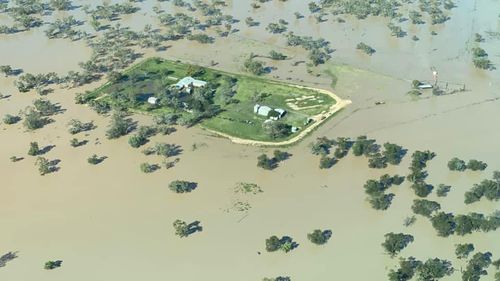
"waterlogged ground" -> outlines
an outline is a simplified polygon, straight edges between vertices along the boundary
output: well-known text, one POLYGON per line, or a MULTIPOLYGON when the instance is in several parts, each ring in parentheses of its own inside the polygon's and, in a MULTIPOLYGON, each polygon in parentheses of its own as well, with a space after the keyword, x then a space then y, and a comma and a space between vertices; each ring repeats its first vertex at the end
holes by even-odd
MULTIPOLYGON (((458 272, 442 280, 460 280, 460 270, 466 264, 454 258, 454 243, 472 242, 478 251, 491 251, 495 259, 500 257, 499 232, 477 233, 462 237, 439 238, 426 219, 419 218, 409 229, 402 225, 415 196, 407 183, 390 190, 396 194, 392 206, 385 212, 373 211, 366 201, 362 186, 365 181, 385 173, 406 175, 410 156, 399 166, 380 170, 368 169, 366 159, 350 155, 329 170, 319 170, 317 157, 310 154, 308 144, 316 137, 358 136, 366 133, 380 143, 390 141, 408 148, 410 153, 417 149, 430 149, 438 154, 428 165, 430 184, 447 183, 453 187, 447 198, 429 197, 442 205, 443 210, 457 213, 478 212, 489 214, 500 207, 498 203, 483 201, 467 206, 463 205, 463 192, 499 168, 498 147, 500 132, 498 124, 500 76, 498 70, 483 72, 473 68, 468 50, 474 32, 500 32, 498 1, 458 1, 451 18, 444 26, 432 27, 426 25, 407 28, 408 36, 399 40, 389 36, 384 19, 371 18, 360 22, 347 16, 345 25, 329 21, 319 24, 308 16, 306 2, 289 0, 286 4, 276 1, 267 3, 258 11, 252 11, 248 1, 228 1, 231 14, 242 20, 251 14, 262 26, 248 29, 242 21, 238 32, 207 46, 186 41, 170 42, 168 50, 155 55, 208 65, 214 57, 224 71, 241 71, 241 62, 248 53, 266 53, 274 48, 285 51, 297 60, 307 57, 305 52, 284 46, 284 39, 263 32, 267 22, 283 18, 291 22, 289 29, 299 34, 325 37, 336 50, 330 63, 314 71, 319 77, 308 75, 305 66, 292 67, 290 61, 275 63, 278 69, 269 75, 329 89, 332 79, 322 71, 330 69, 337 77, 335 93, 354 102, 300 144, 288 149, 293 156, 272 172, 255 167, 257 155, 271 150, 231 144, 228 140, 214 137, 198 128, 182 129, 169 136, 154 137, 151 142, 179 143, 184 149, 177 167, 148 174, 140 173, 139 164, 146 161, 160 163, 162 159, 147 157, 129 146, 126 137, 111 142, 103 136, 109 120, 86 107, 73 104, 74 93, 97 87, 99 83, 76 89, 57 89, 47 96, 67 111, 54 117, 55 122, 35 132, 25 132, 21 125, 0 125, 0 165, 2 180, 0 187, 0 254, 16 250, 19 257, 0 269, 1 280, 226 280, 254 280, 281 275, 290 276, 295 280, 386 280, 387 271, 397 263, 382 252, 381 243, 386 232, 403 232, 413 234, 416 240, 400 254, 405 257, 412 255, 419 259, 437 257, 451 260, 458 272), (435 98, 428 93, 417 99, 405 95, 412 79, 431 79, 431 66, 439 70, 439 80, 466 84, 467 92, 435 98), (61 160, 58 173, 40 177, 27 153, 30 141, 56 146, 44 157, 61 160), (70 148, 66 124, 72 117, 85 121, 94 120, 98 128, 79 138, 90 140, 81 148, 70 148), (484 172, 449 173, 445 163, 454 156, 466 159, 477 158, 489 164, 484 172), (264 240, 271 235, 289 235, 301 245, 290 253, 265 253, 264 240), (183 240, 175 236, 171 223, 176 219, 189 221, 200 220, 204 231, 183 240), (190 194, 176 195, 167 188, 168 183, 176 178, 199 182, 199 188, 190 194), (334 234, 327 245, 319 247, 308 242, 306 234, 316 228, 331 229, 334 234), (255 195, 235 195, 232 190, 239 181, 259 184, 265 192, 255 195), (360 40, 378 50, 370 58, 354 50, 360 40), (42 266, 47 260, 63 260, 63 267, 53 271, 45 271, 42 266), (87 165, 87 158, 94 153, 108 157, 101 165, 87 165), (251 207, 247 213, 236 212, 231 206, 238 201, 248 202, 251 207), (307 17, 296 22, 293 18, 294 11, 301 11, 307 17), (26 157, 22 161, 12 164, 8 158, 13 155, 26 157), (413 33, 421 38, 417 43, 410 40, 413 33), (386 101, 384 105, 374 106, 375 101, 386 101), (430 36, 430 30, 436 30, 437 36, 430 36)), ((0 64, 10 64, 27 72, 66 72, 78 69, 78 62, 88 60, 90 52, 83 42, 46 39, 40 29, 14 35, 0 35, 0 64)), ((0 92, 13 96, 0 101, 0 114, 15 114, 38 97, 33 93, 20 94, 13 86, 14 78, 0 77, 0 92)), ((156 22, 148 16, 156 1, 146 1, 139 4, 144 9, 123 19, 122 23, 141 30, 144 24, 156 22)), ((500 39, 486 36, 482 45, 495 65, 500 63, 500 39)), ((490 274, 480 280, 493 280, 494 268, 488 268, 490 274)), ((149 124, 148 117, 135 116, 141 124, 149 124)))

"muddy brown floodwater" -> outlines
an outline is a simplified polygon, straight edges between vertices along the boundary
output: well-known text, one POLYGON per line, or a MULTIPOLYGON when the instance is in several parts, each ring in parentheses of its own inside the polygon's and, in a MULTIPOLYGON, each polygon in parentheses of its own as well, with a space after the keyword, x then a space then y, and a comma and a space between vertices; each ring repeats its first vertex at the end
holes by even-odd
MULTIPOLYGON (((164 52, 145 52, 145 57, 154 55, 206 65, 216 59, 218 69, 240 72, 242 59, 251 52, 264 54, 274 49, 287 53, 295 60, 303 60, 308 56, 303 50, 285 46, 285 39, 265 33, 265 25, 283 18, 290 22, 289 28, 297 34, 327 38, 335 50, 331 62, 313 71, 318 77, 307 74, 304 64, 292 68, 290 61, 268 62, 278 67, 271 75, 309 86, 333 90, 342 98, 354 102, 301 142, 287 150, 294 155, 272 172, 255 167, 257 155, 273 150, 234 144, 198 128, 180 129, 172 135, 153 137, 149 143, 164 142, 179 144, 184 150, 176 167, 146 175, 138 169, 141 162, 160 163, 162 159, 146 156, 128 145, 127 137, 107 141, 105 134, 108 118, 100 116, 87 107, 74 104, 74 94, 97 87, 101 82, 75 89, 57 89, 47 97, 60 103, 65 112, 54 117, 55 122, 33 132, 26 132, 21 124, 0 126, 0 255, 15 250, 19 256, 0 270, 0 280, 18 281, 159 280, 260 280, 264 277, 291 276, 293 280, 387 280, 387 272, 398 262, 384 254, 380 245, 386 232, 405 232, 415 236, 415 242, 402 251, 401 256, 414 256, 419 259, 438 257, 451 260, 458 270, 466 265, 454 257, 454 243, 473 242, 478 251, 491 251, 495 259, 500 257, 499 232, 439 238, 427 219, 419 218, 413 226, 405 228, 402 220, 411 213, 410 207, 415 196, 407 183, 390 190, 396 194, 391 207, 383 212, 373 210, 365 200, 363 183, 384 173, 406 175, 412 151, 427 148, 438 154, 428 165, 429 183, 448 183, 453 187, 448 197, 439 198, 433 193, 429 199, 439 201, 445 211, 464 213, 475 211, 489 214, 500 207, 498 202, 483 201, 467 206, 463 205, 463 193, 500 167, 500 112, 500 70, 480 71, 472 67, 469 51, 474 33, 500 32, 500 2, 492 0, 478 1, 457 1, 450 20, 441 26, 403 24, 409 35, 399 40, 389 35, 385 19, 371 18, 360 21, 345 15, 346 23, 337 23, 332 16, 318 25, 309 14, 306 1, 268 2, 259 10, 250 9, 250 1, 229 1, 225 10, 242 21, 234 26, 241 30, 208 46, 186 41, 168 42, 171 46, 164 52), (355 136, 366 134, 382 143, 390 141, 410 150, 400 166, 380 170, 368 169, 366 159, 350 155, 328 170, 318 169, 318 158, 310 153, 308 145, 317 137, 355 136), (428 93, 417 99, 406 95, 412 79, 431 80, 431 66, 439 70, 439 80, 466 85, 467 92, 435 98, 428 93), (26 155, 30 141, 56 146, 44 157, 61 160, 58 172, 41 177, 37 174, 33 157, 26 155), (94 122, 99 128, 77 138, 90 140, 86 146, 70 148, 66 123, 73 118, 94 122), (477 158, 489 164, 484 172, 452 173, 446 167, 447 160, 455 156, 465 159, 477 158), (272 235, 289 235, 301 245, 290 253, 266 253, 264 240, 272 235), (202 221, 203 231, 183 240, 175 236, 172 225, 175 219, 202 221), (176 178, 198 182, 198 189, 189 194, 174 194, 166 186, 176 178), (315 246, 307 240, 306 234, 317 228, 333 230, 332 238, 325 246, 315 246), (239 181, 260 184, 264 193, 237 197, 232 189, 239 181), (368 58, 354 49, 361 40, 378 50, 368 58), (62 268, 51 271, 42 269, 45 261, 63 259, 62 268), (94 153, 108 157, 102 164, 95 166, 87 164, 87 158, 94 153), (247 212, 236 212, 232 206, 237 200, 248 202, 251 207, 247 212), (322 72, 328 68, 336 74, 338 81, 334 89, 330 88, 331 78, 322 72), (243 22, 250 15, 262 24, 249 29, 243 22), (14 164, 8 159, 13 155, 26 158, 14 164), (307 16, 299 21, 294 18, 295 10, 307 16), (421 39, 417 42, 410 40, 413 34, 421 39), (375 101, 385 101, 383 105, 374 106, 375 101), (433 29, 438 36, 429 35, 433 29)), ((54 71, 60 73, 78 69, 78 62, 90 59, 91 51, 83 42, 46 39, 42 28, 13 35, 0 35, 0 65, 7 64, 34 73, 54 71)), ((0 101, 0 114, 15 114, 37 98, 36 93, 19 93, 13 85, 14 78, 0 77, 0 92, 12 96, 0 101)), ((158 24, 151 10, 158 2, 151 0, 138 3, 143 10, 123 18, 122 23, 138 30, 148 23, 158 24)), ((500 39, 485 34, 486 41, 482 45, 496 66, 500 63, 500 39)), ((147 116, 133 116, 141 124, 152 123, 147 116)), ((442 280, 460 280, 459 271, 442 280)), ((67 13, 84 18, 81 8, 67 13)), ((480 280, 493 280, 494 269, 490 268, 489 275, 480 280)), ((166 10, 171 9, 168 3, 161 3, 166 10)), ((99 1, 73 1, 80 4, 99 1)), ((0 24, 9 20, 2 15, 0 24)))

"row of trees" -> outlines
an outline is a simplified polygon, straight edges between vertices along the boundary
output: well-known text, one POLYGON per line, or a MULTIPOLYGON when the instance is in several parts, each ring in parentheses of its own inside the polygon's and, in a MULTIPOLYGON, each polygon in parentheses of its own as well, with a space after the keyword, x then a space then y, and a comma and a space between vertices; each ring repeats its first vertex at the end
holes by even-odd
POLYGON ((431 185, 425 182, 425 180, 428 174, 425 170, 428 161, 432 160, 436 154, 427 150, 428 151, 415 151, 412 155, 412 160, 410 168, 410 174, 407 175, 407 180, 412 183, 411 187, 414 191, 417 196, 422 197, 427 197, 432 191, 434 187, 431 185))
POLYGON ((454 157, 447 163, 449 170, 454 171, 464 171, 467 169, 469 169, 473 171, 482 171, 486 169, 488 165, 484 162, 478 160, 472 159, 467 162, 456 157, 454 157))
MULTIPOLYGON (((280 250, 285 251, 283 252, 288 252, 298 247, 299 244, 295 243, 292 238, 288 236, 284 236, 280 238, 274 235, 267 239, 266 240, 266 251, 270 252, 274 252, 280 250)), ((309 241, 317 245, 322 245, 326 244, 332 235, 332 230, 323 230, 317 229, 312 232, 307 234, 307 237, 309 241)))
POLYGON ((480 200, 484 197, 491 201, 496 201, 500 199, 500 171, 494 171, 492 180, 482 180, 479 184, 475 184, 471 189, 465 193, 465 198, 464 202, 467 204, 471 204, 480 200))
POLYGON ((455 234, 462 236, 478 231, 487 232, 497 230, 500 226, 500 212, 497 211, 488 216, 478 213, 473 212, 466 215, 464 214, 455 215, 451 213, 439 212, 434 215, 430 218, 432 225, 436 230, 439 236, 446 237, 455 234))
POLYGON ((436 258, 432 258, 428 259, 424 262, 420 261, 413 257, 403 258, 400 259, 398 268, 395 270, 391 269, 388 275, 389 281, 406 281, 411 280, 415 275, 418 280, 424 281, 425 280, 437 280, 445 277, 450 275, 455 271, 450 261, 442 259, 436 258))
POLYGON ((261 154, 257 159, 257 166, 266 170, 272 170, 278 167, 279 163, 286 160, 290 157, 291 157, 291 154, 287 152, 279 150, 275 150, 273 153, 273 157, 270 157, 265 154, 261 154))

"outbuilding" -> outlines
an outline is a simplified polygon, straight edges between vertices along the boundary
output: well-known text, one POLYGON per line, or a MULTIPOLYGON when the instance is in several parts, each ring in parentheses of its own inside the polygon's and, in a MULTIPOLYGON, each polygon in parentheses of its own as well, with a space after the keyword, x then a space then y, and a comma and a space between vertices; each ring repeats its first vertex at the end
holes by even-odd
POLYGON ((154 105, 158 104, 158 98, 154 97, 149 97, 147 100, 148 103, 154 105))
POLYGON ((176 83, 175 86, 180 89, 186 88, 197 87, 202 87, 206 86, 207 82, 205 81, 195 79, 192 77, 188 76, 183 78, 176 83))
POLYGON ((254 113, 255 113, 262 116, 268 117, 270 112, 272 111, 272 108, 268 107, 269 106, 264 106, 257 104, 254 107, 254 113))

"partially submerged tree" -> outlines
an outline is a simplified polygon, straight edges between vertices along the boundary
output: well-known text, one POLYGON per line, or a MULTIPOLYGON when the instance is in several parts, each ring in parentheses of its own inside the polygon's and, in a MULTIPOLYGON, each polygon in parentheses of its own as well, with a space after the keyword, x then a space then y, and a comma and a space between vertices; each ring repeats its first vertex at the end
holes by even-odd
POLYGON ((454 215, 451 213, 440 212, 435 215, 431 217, 431 221, 432 225, 436 230, 438 234, 438 236, 445 237, 452 235, 454 233, 456 226, 454 215))
POLYGON ((71 134, 76 134, 94 129, 96 127, 93 122, 94 121, 87 122, 83 122, 79 120, 75 119, 71 119, 68 123, 68 132, 71 134))
POLYGON ((489 274, 485 269, 491 265, 492 261, 492 255, 489 251, 485 253, 479 252, 472 256, 472 257, 468 262, 466 268, 462 273, 462 280, 480 280, 481 276, 489 274))
POLYGON ((356 49, 363 51, 365 53, 370 56, 376 52, 376 50, 370 46, 363 42, 361 42, 357 44, 356 49))
POLYGON ((281 250, 287 253, 288 252, 298 247, 298 243, 294 242, 292 238, 287 236, 283 236, 281 239, 274 235, 267 239, 266 240, 266 250, 269 252, 274 252, 278 250, 281 250))
POLYGON ((56 168, 53 162, 43 157, 38 157, 35 162, 35 164, 38 168, 39 173, 40 173, 42 176, 53 172, 57 169, 56 168))
POLYGON ((456 255, 458 259, 466 259, 469 255, 469 254, 475 250, 474 245, 470 243, 467 243, 463 244, 456 244, 455 247, 455 255, 456 255))
POLYGON ((176 219, 173 224, 175 230, 175 234, 180 237, 187 237, 193 233, 202 231, 202 227, 200 225, 200 221, 195 221, 189 224, 184 221, 176 219))
POLYGON ((49 119, 45 117, 33 108, 29 107, 25 110, 24 114, 24 118, 23 124, 26 129, 31 130, 35 130, 41 128, 50 122, 50 119, 49 119))
POLYGON ((129 118, 127 118, 125 114, 120 112, 116 112, 111 116, 111 121, 109 125, 107 132, 106 130, 106 135, 108 139, 115 139, 127 134, 133 130, 134 128, 134 122, 129 118))
POLYGON ((384 249, 391 257, 395 257, 399 252, 405 248, 411 243, 415 240, 414 239, 412 235, 401 233, 394 233, 393 232, 385 234, 385 240, 382 244, 382 245, 384 249))
POLYGON ((455 157, 448 162, 448 166, 449 170, 454 171, 465 171, 467 167, 465 161, 455 157))
POLYGON ((440 204, 434 201, 432 201, 424 199, 415 199, 413 202, 412 209, 415 214, 417 214, 430 218, 433 213, 434 212, 439 211, 441 208, 440 204))
POLYGON ((406 258, 408 259, 401 258, 399 262, 399 268, 396 270, 391 269, 388 275, 389 281, 407 281, 412 279, 415 274, 416 270, 422 265, 421 261, 417 260, 413 257, 406 258))
POLYGON ((16 115, 6 114, 3 119, 4 124, 11 125, 16 123, 20 121, 21 119, 20 117, 16 115))
POLYGON ((263 62, 255 60, 254 59, 253 55, 250 55, 244 62, 243 66, 244 66, 245 71, 255 75, 261 75, 265 73, 265 65, 263 62))
POLYGON ((39 147, 38 142, 31 142, 30 145, 30 147, 27 154, 31 156, 35 156, 39 154, 40 154, 41 151, 39 147))
POLYGON ((178 180, 174 180, 176 181, 172 181, 169 185, 169 189, 177 193, 188 193, 192 191, 197 188, 197 183, 193 182, 178 180))
POLYGON ((321 230, 317 229, 312 232, 313 233, 308 233, 307 238, 313 243, 318 245, 322 245, 327 243, 331 236, 332 235, 332 231, 330 230, 321 230))
POLYGON ((61 260, 57 260, 55 261, 47 261, 44 266, 44 269, 48 270, 52 270, 62 266, 62 262, 61 260))
POLYGON ((105 157, 99 157, 98 155, 94 154, 88 158, 87 161, 88 163, 92 165, 96 165, 102 162, 103 160, 104 162, 105 157))
POLYGON ((417 280, 425 281, 430 280, 434 281, 450 275, 454 272, 454 268, 452 266, 451 262, 446 260, 442 260, 438 258, 428 259, 418 267, 417 272, 417 280))

